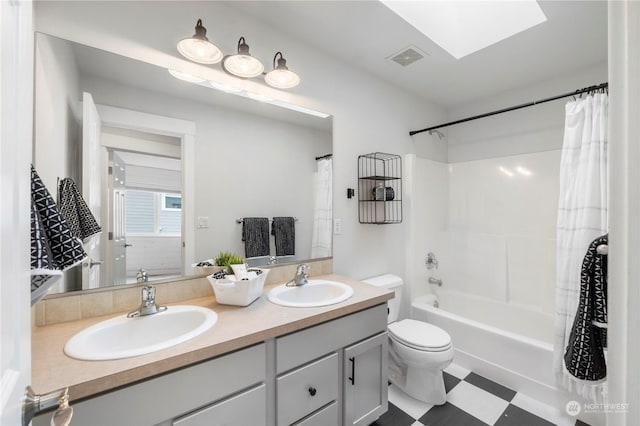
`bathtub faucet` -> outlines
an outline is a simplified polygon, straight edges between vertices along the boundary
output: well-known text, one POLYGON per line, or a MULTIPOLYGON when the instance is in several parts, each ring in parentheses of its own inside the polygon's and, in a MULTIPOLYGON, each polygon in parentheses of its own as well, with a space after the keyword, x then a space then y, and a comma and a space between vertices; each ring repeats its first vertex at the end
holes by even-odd
POLYGON ((433 252, 429 252, 426 259, 425 264, 427 269, 434 269, 432 268, 438 269, 438 262, 434 253, 433 252))
POLYGON ((429 284, 436 285, 440 287, 442 286, 442 280, 437 278, 429 277, 428 282, 429 284))

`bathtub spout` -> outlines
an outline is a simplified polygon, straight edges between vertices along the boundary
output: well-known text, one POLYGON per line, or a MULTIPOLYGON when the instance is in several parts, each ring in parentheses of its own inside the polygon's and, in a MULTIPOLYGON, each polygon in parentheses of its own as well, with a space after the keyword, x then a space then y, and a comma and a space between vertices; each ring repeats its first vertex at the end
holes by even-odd
POLYGON ((429 284, 436 285, 440 287, 442 286, 442 280, 437 278, 429 277, 428 282, 429 284))

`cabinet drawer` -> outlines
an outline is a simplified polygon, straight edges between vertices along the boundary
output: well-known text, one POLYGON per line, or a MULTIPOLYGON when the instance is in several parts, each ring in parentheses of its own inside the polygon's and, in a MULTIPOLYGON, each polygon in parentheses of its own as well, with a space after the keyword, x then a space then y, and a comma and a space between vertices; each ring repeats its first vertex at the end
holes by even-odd
POLYGON ((326 407, 304 419, 299 422, 295 423, 295 426, 317 426, 338 425, 339 423, 338 405, 335 401, 326 407))
POLYGON ((338 398, 339 392, 339 366, 337 352, 277 378, 277 425, 288 425, 302 418, 338 398))
POLYGON ((263 384, 257 387, 219 402, 208 407, 178 419, 172 423, 176 426, 195 426, 221 424, 228 426, 260 426, 266 424, 266 386, 263 384))
POLYGON ((276 339, 277 355, 277 375, 331 352, 378 333, 386 331, 387 325, 387 303, 380 305, 305 329, 276 339))

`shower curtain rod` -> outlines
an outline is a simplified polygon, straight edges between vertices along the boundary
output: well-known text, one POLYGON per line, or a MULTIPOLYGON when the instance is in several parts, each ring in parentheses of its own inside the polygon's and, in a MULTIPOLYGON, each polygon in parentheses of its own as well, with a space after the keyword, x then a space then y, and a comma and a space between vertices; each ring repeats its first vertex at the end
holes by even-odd
POLYGON ((332 154, 327 154, 327 155, 315 157, 315 160, 325 159, 328 158, 332 158, 332 154))
POLYGON ((606 82, 601 84, 579 89, 575 91, 544 99, 530 102, 502 109, 462 119, 415 131, 410 131, 408 135, 412 136, 419 133, 431 131, 441 128, 450 126, 470 121, 495 115, 528 107, 548 102, 567 97, 579 95, 588 92, 594 92, 600 90, 608 89, 608 83, 606 82))

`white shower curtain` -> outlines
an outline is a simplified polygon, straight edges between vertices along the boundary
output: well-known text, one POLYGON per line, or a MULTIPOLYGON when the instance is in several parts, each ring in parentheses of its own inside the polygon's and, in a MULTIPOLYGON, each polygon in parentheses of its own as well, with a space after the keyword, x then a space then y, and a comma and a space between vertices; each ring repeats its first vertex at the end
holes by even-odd
POLYGON ((565 110, 565 127, 560 169, 560 188, 557 230, 556 311, 554 345, 554 372, 559 384, 593 402, 603 402, 606 395, 606 382, 600 383, 582 381, 569 374, 563 365, 563 358, 568 342, 579 300, 581 267, 583 259, 591 241, 608 232, 608 168, 607 163, 608 98, 606 94, 596 94, 567 103, 565 110))
POLYGON ((317 171, 315 175, 315 191, 313 229, 312 236, 311 253, 310 257, 315 258, 331 256, 332 230, 332 158, 325 158, 317 161, 317 171))

